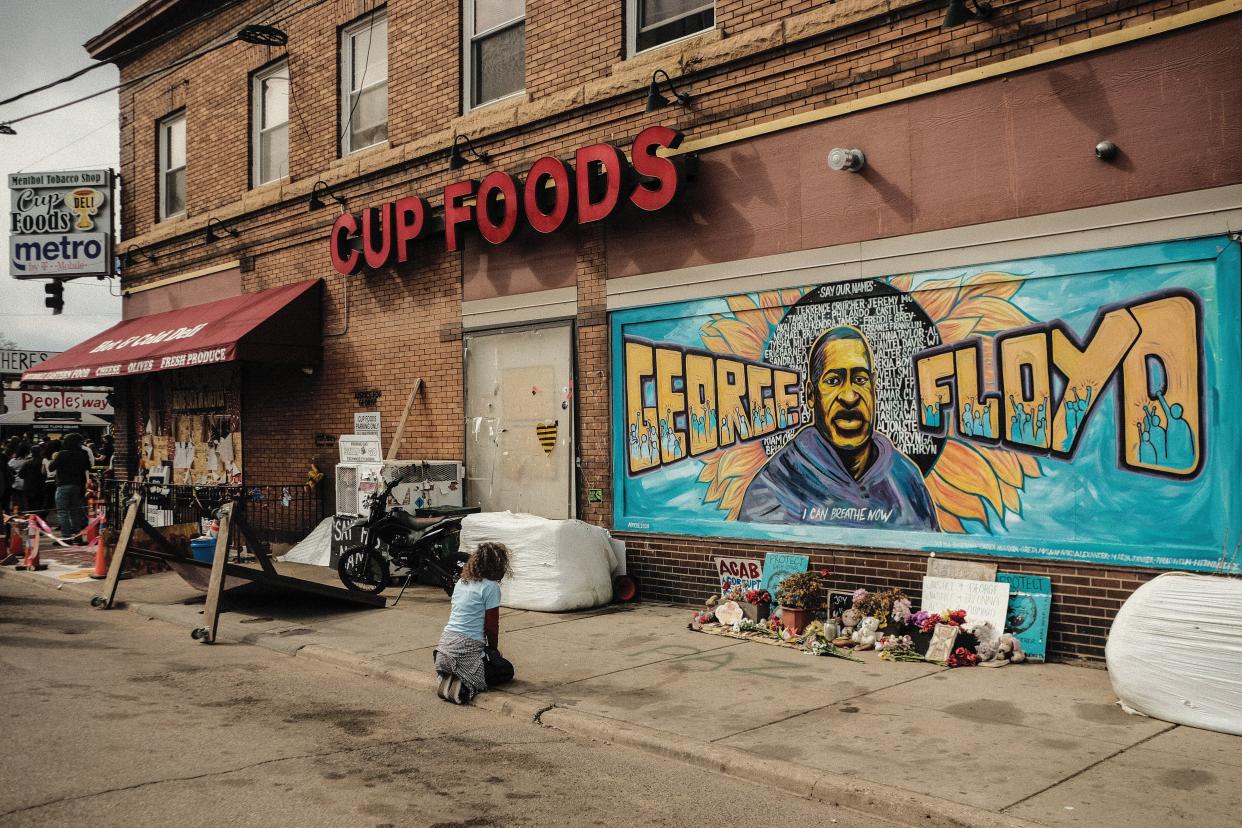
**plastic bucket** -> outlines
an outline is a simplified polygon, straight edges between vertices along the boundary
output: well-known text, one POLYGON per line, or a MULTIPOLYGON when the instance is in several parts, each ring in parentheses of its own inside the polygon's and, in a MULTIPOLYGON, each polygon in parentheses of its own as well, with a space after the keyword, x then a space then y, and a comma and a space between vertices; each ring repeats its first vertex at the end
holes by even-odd
POLYGON ((217 539, 208 537, 193 538, 190 542, 192 557, 196 560, 203 562, 210 563, 213 561, 217 539))

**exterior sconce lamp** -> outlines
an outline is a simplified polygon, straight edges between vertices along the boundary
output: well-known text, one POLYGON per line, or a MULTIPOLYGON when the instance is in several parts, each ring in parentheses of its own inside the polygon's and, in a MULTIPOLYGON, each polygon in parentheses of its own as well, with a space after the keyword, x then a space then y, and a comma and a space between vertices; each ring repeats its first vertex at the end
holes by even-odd
POLYGON ((126 266, 131 266, 140 258, 148 262, 154 263, 157 261, 157 257, 149 253, 143 248, 136 245, 132 245, 127 248, 124 261, 126 266))
POLYGON ((237 237, 240 233, 236 229, 226 226, 217 218, 210 218, 206 224, 205 239, 205 243, 210 244, 225 236, 237 237))
POLYGON ((1095 145, 1094 151, 1097 158, 1106 162, 1114 160, 1117 156, 1119 151, 1118 146, 1111 141, 1102 140, 1095 145))
POLYGON ((972 0, 973 10, 968 8, 965 0, 950 0, 942 26, 942 30, 947 30, 961 25, 970 19, 984 20, 989 19, 993 13, 993 7, 983 0, 972 0))
POLYGON ((454 137, 449 159, 449 169, 459 169, 469 162, 464 153, 469 153, 473 160, 488 164, 491 155, 485 151, 478 151, 467 136, 460 134, 454 137), (464 143, 465 151, 461 150, 464 143))
POLYGON ((17 134, 15 130, 7 123, 0 123, 0 135, 12 136, 17 134))
POLYGON ((677 89, 668 73, 662 69, 657 69, 653 74, 648 89, 645 108, 645 112, 654 112, 673 103, 663 96, 660 91, 661 82, 658 76, 663 75, 664 79, 663 84, 681 106, 689 108, 692 98, 689 94, 682 92, 677 89))
POLYGON ((828 155, 828 165, 833 171, 859 172, 864 168, 866 161, 863 151, 857 148, 847 149, 838 147, 831 150, 828 155))
POLYGON ((237 40, 248 44, 265 46, 282 47, 288 43, 288 36, 286 32, 273 26, 257 24, 244 26, 237 34, 237 40))
POLYGON ((309 211, 315 211, 321 209, 326 206, 320 195, 326 196, 344 208, 346 205, 346 199, 333 193, 325 181, 319 180, 314 183, 309 199, 308 205, 309 211))

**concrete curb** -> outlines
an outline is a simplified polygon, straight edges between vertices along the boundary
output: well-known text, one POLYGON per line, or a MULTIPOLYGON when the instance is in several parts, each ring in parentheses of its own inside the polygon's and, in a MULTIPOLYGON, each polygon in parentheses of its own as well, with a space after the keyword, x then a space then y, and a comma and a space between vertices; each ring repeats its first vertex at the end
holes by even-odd
MULTIPOLYGON (((503 691, 492 691, 476 696, 474 707, 528 721, 580 738, 623 745, 699 768, 776 788, 792 795, 876 816, 901 824, 931 828, 1040 828, 1039 824, 942 799, 813 769, 782 760, 759 757, 740 750, 634 724, 627 723, 503 691)), ((428 693, 436 687, 431 672, 386 665, 382 661, 319 644, 300 644, 268 634, 233 635, 221 626, 217 639, 256 646, 428 693)), ((181 627, 194 623, 185 616, 193 608, 127 602, 118 607, 181 627)), ((93 584, 59 582, 36 576, 24 580, 58 590, 67 585, 83 596, 98 590, 86 589, 93 584)), ((15 577, 19 574, 0 569, 0 577, 15 577)))

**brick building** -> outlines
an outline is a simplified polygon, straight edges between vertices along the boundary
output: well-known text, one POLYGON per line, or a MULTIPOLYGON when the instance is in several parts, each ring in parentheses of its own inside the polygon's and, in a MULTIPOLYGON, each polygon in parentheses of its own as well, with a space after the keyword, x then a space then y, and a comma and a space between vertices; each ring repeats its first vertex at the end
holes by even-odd
POLYGON ((113 332, 68 353, 59 370, 116 359, 118 449, 132 470, 170 462, 180 443, 215 444, 174 469, 214 465, 206 481, 300 482, 310 462, 332 469, 337 447, 316 436, 346 434, 370 391, 389 440, 416 379, 424 380, 399 456, 464 460, 467 502, 601 523, 624 540, 646 595, 697 601, 717 583, 713 557, 803 551, 842 588, 900 586, 916 594, 930 553, 1000 562, 1002 570, 1052 578, 1052 657, 1100 659, 1110 618, 1133 589, 1162 569, 1236 570, 1239 499, 1228 472, 1242 457, 1224 402, 1239 391, 1237 230, 1242 219, 1242 2, 1008 0, 993 4, 859 0, 593 0, 423 4, 399 0, 147 0, 86 45, 92 56, 121 67, 121 199, 126 325, 213 301, 260 314, 204 367, 159 369, 113 332), (681 133, 659 157, 630 146, 653 125, 681 133), (167 413, 188 400, 211 410, 192 435, 167 413), (259 23, 288 34, 284 45, 244 43, 236 33, 259 23), (379 227, 414 217, 427 202, 417 239, 397 241, 379 227), (578 152, 607 142, 632 155, 633 175, 622 156, 591 165, 578 152), (554 216, 573 207, 556 233, 532 230, 530 215, 554 216), (499 245, 483 239, 480 222, 500 236, 514 217, 519 229, 499 245), (370 244, 351 276, 333 265, 370 244), (548 174, 526 188, 527 170, 546 157, 548 174), (629 205, 631 190, 661 204, 655 211, 629 205), (584 208, 601 204, 602 220, 574 222, 584 208), (535 437, 540 425, 557 435, 550 452, 535 437))

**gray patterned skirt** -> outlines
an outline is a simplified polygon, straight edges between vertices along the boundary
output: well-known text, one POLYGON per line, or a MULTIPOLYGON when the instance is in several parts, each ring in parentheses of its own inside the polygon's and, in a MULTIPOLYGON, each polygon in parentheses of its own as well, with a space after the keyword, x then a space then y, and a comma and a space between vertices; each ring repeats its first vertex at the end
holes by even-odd
POLYGON ((484 669, 485 642, 445 631, 433 653, 436 674, 452 674, 457 676, 470 691, 472 696, 487 690, 487 686, 484 669))

